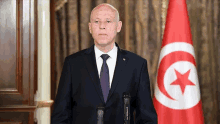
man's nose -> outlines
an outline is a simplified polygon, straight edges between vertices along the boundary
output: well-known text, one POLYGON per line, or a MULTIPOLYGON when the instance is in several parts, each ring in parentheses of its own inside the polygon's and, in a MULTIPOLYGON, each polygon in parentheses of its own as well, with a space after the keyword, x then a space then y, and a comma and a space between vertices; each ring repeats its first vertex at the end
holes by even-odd
POLYGON ((105 22, 100 22, 99 27, 101 29, 105 29, 106 27, 106 26, 105 22))

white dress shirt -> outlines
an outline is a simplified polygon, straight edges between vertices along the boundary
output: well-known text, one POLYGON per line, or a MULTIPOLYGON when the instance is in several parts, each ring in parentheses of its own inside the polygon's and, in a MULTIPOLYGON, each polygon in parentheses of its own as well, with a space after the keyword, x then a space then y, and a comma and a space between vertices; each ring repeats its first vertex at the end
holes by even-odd
POLYGON ((97 68, 99 76, 100 79, 100 75, 101 69, 103 63, 103 59, 101 57, 102 54, 108 54, 110 57, 106 60, 107 66, 108 64, 109 73, 109 77, 110 89, 111 87, 112 81, 115 68, 117 56, 117 51, 118 49, 115 44, 114 45, 113 49, 106 53, 105 53, 100 50, 94 45, 95 56, 96 60, 97 68))

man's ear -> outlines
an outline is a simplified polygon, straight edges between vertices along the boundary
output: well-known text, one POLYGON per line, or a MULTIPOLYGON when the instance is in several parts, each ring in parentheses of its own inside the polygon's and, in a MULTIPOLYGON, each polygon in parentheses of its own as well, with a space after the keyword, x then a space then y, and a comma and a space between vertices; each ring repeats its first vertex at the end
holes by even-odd
POLYGON ((88 23, 90 35, 92 33, 91 28, 91 23, 90 22, 88 23))
POLYGON ((120 32, 121 30, 122 25, 122 21, 118 21, 117 28, 117 32, 120 32))

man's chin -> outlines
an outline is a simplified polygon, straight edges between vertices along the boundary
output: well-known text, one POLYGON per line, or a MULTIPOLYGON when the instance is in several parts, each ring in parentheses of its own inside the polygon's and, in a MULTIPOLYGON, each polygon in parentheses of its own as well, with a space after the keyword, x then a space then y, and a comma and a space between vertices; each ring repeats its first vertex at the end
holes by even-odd
POLYGON ((99 43, 98 45, 102 47, 105 47, 109 45, 110 44, 104 43, 99 43))
POLYGON ((111 45, 113 43, 111 42, 104 41, 102 42, 97 42, 97 46, 98 45, 102 47, 105 47, 111 45))

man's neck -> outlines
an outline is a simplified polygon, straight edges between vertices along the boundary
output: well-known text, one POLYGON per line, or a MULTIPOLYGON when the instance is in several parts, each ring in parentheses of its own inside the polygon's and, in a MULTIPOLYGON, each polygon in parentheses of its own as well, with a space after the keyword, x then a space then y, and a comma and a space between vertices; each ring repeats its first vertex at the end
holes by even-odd
POLYGON ((115 44, 115 42, 113 42, 113 43, 106 46, 104 46, 96 45, 97 48, 101 51, 105 53, 107 53, 112 50, 115 44))

